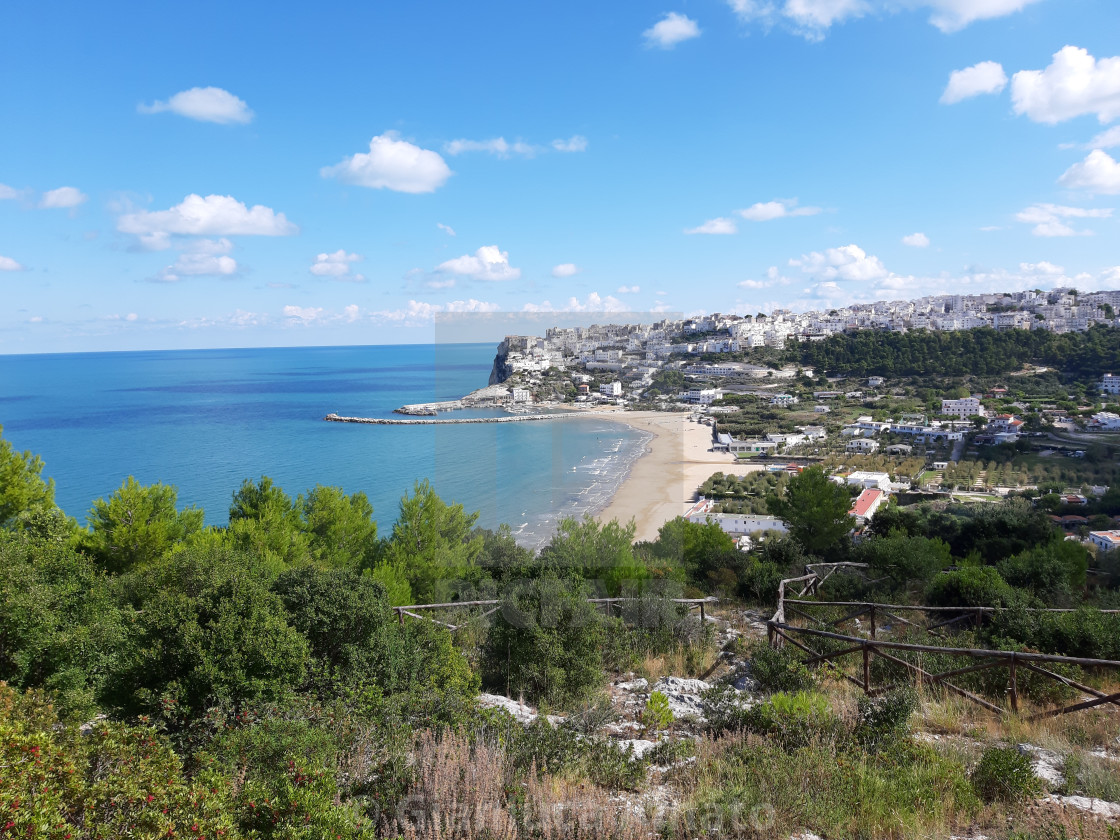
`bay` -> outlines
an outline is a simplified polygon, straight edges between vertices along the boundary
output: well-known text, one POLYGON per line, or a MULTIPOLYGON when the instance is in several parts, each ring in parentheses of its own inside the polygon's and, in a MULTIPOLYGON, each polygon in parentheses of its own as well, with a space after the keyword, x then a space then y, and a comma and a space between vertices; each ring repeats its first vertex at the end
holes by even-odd
MULTIPOLYGON (((368 426, 323 422, 326 413, 387 418, 402 404, 457 398, 486 384, 495 350, 494 344, 418 345, 204 350, 0 356, 0 425, 14 446, 43 456, 46 475, 56 480, 56 499, 65 512, 83 521, 95 499, 110 495, 129 474, 145 485, 161 481, 178 487, 180 504, 205 508, 207 524, 226 524, 231 497, 243 480, 268 475, 293 497, 319 483, 368 494, 383 532, 395 521, 400 497, 427 478, 441 496, 480 514, 479 524, 489 528, 509 522, 525 545, 540 545, 551 533, 558 516, 587 514, 606 503, 642 449, 644 435, 618 423, 592 418, 520 423, 419 426, 368 426)), ((485 416, 486 412, 470 411, 441 416, 485 416)))

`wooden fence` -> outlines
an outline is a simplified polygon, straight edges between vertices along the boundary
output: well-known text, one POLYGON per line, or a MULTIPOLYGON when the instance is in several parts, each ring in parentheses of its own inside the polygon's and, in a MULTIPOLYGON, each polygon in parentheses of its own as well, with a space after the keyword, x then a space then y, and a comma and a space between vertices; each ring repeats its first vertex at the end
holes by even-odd
MULTIPOLYGON (((447 628, 453 632, 466 626, 472 622, 489 616, 501 609, 504 603, 502 600, 478 600, 443 603, 400 606, 392 608, 397 614, 399 622, 403 625, 405 616, 431 622, 447 628), (477 607, 486 608, 482 612, 457 625, 444 622, 430 616, 420 615, 419 612, 430 610, 457 610, 477 607)), ((718 603, 718 599, 713 597, 695 599, 668 599, 673 603, 688 605, 688 611, 698 607, 701 621, 706 620, 706 605, 718 603)), ((638 599, 623 597, 614 598, 589 598, 586 602, 601 606, 608 615, 617 609, 621 610, 622 604, 638 599)))
MULTIPOLYGON (((768 634, 771 644, 779 646, 787 642, 807 654, 805 665, 815 666, 856 655, 862 658, 862 678, 854 677, 837 667, 840 676, 858 686, 869 696, 878 696, 900 686, 898 682, 873 687, 871 677, 872 656, 877 656, 902 668, 919 682, 940 686, 998 714, 1003 714, 1005 709, 951 682, 952 678, 996 668, 1008 668, 1007 694, 1011 711, 1018 715, 1020 706, 1019 673, 1024 670, 1089 695, 1090 699, 1033 714, 1025 719, 1031 721, 1071 713, 1107 704, 1120 706, 1120 693, 1105 693, 1042 666, 1046 664, 1069 665, 1120 672, 1120 661, 982 649, 922 645, 878 639, 881 618, 888 618, 900 624, 930 630, 969 621, 979 626, 984 617, 1001 609, 993 607, 937 607, 859 602, 826 602, 805 600, 803 596, 815 592, 822 581, 838 571, 851 570, 863 574, 864 565, 847 563, 809 565, 804 576, 780 581, 777 609, 768 624, 768 634), (973 660, 972 664, 934 673, 896 655, 903 652, 926 653, 961 657, 973 660), (868 616, 868 637, 847 635, 829 630, 801 627, 789 623, 787 614, 794 614, 823 626, 835 627, 847 621, 868 616), (919 612, 936 617, 952 612, 954 617, 923 626, 898 614, 905 612, 919 612), (842 618, 826 621, 810 614, 807 609, 823 607, 846 610, 842 618), (840 649, 822 653, 806 643, 805 637, 843 645, 840 649), (801 583, 799 598, 786 598, 786 590, 801 583)), ((1055 609, 1038 611, 1062 613, 1070 610, 1055 609)), ((1101 611, 1116 614, 1117 610, 1101 611)))

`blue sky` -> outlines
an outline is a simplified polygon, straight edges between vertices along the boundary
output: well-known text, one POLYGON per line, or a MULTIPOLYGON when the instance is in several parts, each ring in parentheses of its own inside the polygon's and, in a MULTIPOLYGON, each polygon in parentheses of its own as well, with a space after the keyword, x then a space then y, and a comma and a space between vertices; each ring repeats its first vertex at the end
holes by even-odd
POLYGON ((1120 3, 1105 0, 682 0, 672 3, 380 3, 5 4, 0 19, 0 353, 159 348, 432 341, 439 313, 466 311, 758 311, 825 308, 856 301, 1071 285, 1087 289, 1120 287, 1120 3))

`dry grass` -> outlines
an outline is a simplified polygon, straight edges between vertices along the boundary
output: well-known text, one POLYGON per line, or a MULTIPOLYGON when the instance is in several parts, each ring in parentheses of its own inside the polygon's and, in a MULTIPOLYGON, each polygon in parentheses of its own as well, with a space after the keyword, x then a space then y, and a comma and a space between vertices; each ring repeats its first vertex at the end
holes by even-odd
POLYGON ((647 840, 653 834, 649 822, 622 799, 615 799, 591 785, 546 776, 529 767, 527 773, 516 773, 500 744, 472 741, 462 735, 448 734, 440 738, 427 731, 420 736, 415 751, 415 780, 395 816, 384 825, 387 834, 411 840, 590 840, 647 840))
POLYGON ((651 685, 663 676, 698 678, 707 673, 719 658, 718 650, 711 648, 689 648, 681 646, 665 654, 653 654, 645 656, 635 669, 636 673, 649 681, 651 685))

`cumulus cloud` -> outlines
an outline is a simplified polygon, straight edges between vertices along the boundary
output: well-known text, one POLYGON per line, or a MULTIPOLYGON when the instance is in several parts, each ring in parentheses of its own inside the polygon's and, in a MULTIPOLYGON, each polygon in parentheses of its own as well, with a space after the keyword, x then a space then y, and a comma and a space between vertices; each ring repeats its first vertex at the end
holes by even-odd
POLYGON ((901 4, 895 0, 728 0, 728 4, 743 22, 759 22, 768 26, 780 21, 810 40, 820 40, 834 24, 876 13, 883 14, 903 8, 926 9, 930 12, 929 22, 945 33, 957 31, 976 21, 1001 17, 1018 11, 1039 0, 908 0, 901 4))
POLYGON ((174 264, 163 270, 155 279, 161 282, 177 282, 185 276, 230 276, 236 274, 238 267, 237 263, 231 256, 206 253, 183 253, 178 256, 174 264))
POLYGON ((473 279, 489 281, 503 281, 520 279, 521 270, 510 266, 508 252, 501 251, 497 245, 481 246, 475 253, 447 260, 436 267, 435 272, 468 277, 473 279))
POLYGON ((636 294, 640 292, 640 286, 636 285, 627 286, 623 285, 618 288, 617 291, 618 294, 636 294))
POLYGON ((1015 73, 1012 79, 1012 99, 1015 112, 1027 116, 1033 121, 1054 124, 1086 114, 1095 114, 1101 123, 1108 123, 1120 116, 1120 56, 1097 60, 1085 49, 1067 45, 1053 55, 1052 63, 1043 70, 1028 70, 1015 73))
POLYGON ((143 211, 124 214, 118 218, 117 229, 122 232, 148 238, 151 243, 165 242, 168 235, 228 236, 236 235, 286 236, 298 233, 299 228, 287 220, 286 216, 262 205, 254 205, 251 209, 231 196, 209 195, 204 197, 191 193, 179 204, 162 211, 143 211))
POLYGON ((680 42, 699 37, 701 31, 695 21, 680 13, 670 12, 650 28, 642 32, 647 47, 654 47, 662 49, 672 49, 680 42))
POLYGON ((44 192, 39 204, 40 208, 74 208, 85 202, 88 196, 75 187, 65 186, 44 192))
POLYGON ((253 119, 254 115, 245 102, 233 94, 221 88, 209 86, 192 88, 175 94, 165 101, 156 101, 149 105, 142 104, 138 106, 138 112, 146 114, 169 112, 195 120, 223 124, 247 124, 253 119))
POLYGON ((917 232, 904 236, 901 240, 903 244, 911 247, 922 248, 927 248, 930 244, 928 236, 921 232, 917 232))
POLYGON ((539 304, 525 303, 522 312, 571 312, 586 313, 609 312, 624 312, 629 311, 629 307, 620 300, 610 295, 602 296, 596 292, 592 292, 582 301, 576 297, 570 297, 565 305, 555 306, 547 300, 539 304))
POLYGON ((768 287, 772 285, 772 282, 749 279, 738 282, 737 287, 750 290, 760 290, 768 287))
POLYGON ((453 237, 457 235, 454 229, 447 225, 437 222, 436 226, 438 229, 443 231, 453 237))
POLYGON ((726 217, 719 217, 707 221, 697 227, 685 229, 684 233, 690 235, 704 234, 705 235, 727 235, 737 233, 737 227, 734 220, 726 217))
POLYGON ((285 305, 282 310, 284 317, 295 323, 304 324, 309 324, 320 319, 324 311, 324 307, 302 307, 294 305, 285 305))
POLYGON ((773 201, 757 203, 748 208, 737 211, 740 216, 750 221, 768 221, 785 217, 808 216, 816 215, 822 212, 821 208, 812 206, 798 207, 798 199, 780 199, 773 201))
POLYGON ((383 189, 414 194, 435 192, 453 173, 439 154, 400 139, 396 131, 388 131, 371 139, 369 152, 355 154, 335 165, 321 168, 320 173, 323 178, 336 178, 345 183, 377 189, 383 189))
POLYGON ((1065 274, 1065 269, 1061 266, 1056 265, 1047 261, 1041 261, 1037 263, 1019 263, 1020 271, 1026 274, 1049 276, 1056 276, 1065 274))
POLYGON ((322 253, 318 254, 315 261, 309 268, 310 273, 319 277, 328 277, 341 280, 351 280, 360 282, 366 279, 360 274, 351 274, 351 265, 362 260, 362 256, 355 253, 347 253, 344 248, 332 253, 322 253))
POLYGON ((564 263, 554 266, 551 272, 552 276, 558 278, 564 278, 573 276, 578 273, 580 269, 574 263, 564 263))
POLYGON ((983 61, 967 68, 951 72, 947 86, 940 99, 941 104, 953 104, 978 95, 999 93, 1006 87, 1008 80, 1001 64, 993 61, 983 61))
POLYGON ((561 139, 556 139, 552 141, 551 145, 554 150, 567 153, 584 152, 588 147, 588 142, 587 138, 581 135, 574 135, 567 140, 561 139))
POLYGON ((868 254, 857 245, 851 244, 846 246, 828 249, 823 252, 813 252, 789 261, 790 266, 798 268, 803 272, 827 282, 838 281, 868 281, 886 277, 889 273, 878 258, 868 254))
POLYGON ((1028 207, 1016 214, 1016 219, 1020 222, 1033 225, 1032 234, 1039 237, 1065 237, 1083 235, 1092 235, 1092 231, 1075 229, 1064 220, 1088 218, 1110 218, 1113 212, 1113 208, 1097 208, 1093 209, 1042 203, 1028 207))
POLYGON ((1068 188, 1085 190, 1092 193, 1120 194, 1120 164, 1105 151, 1096 148, 1084 160, 1070 167, 1059 179, 1059 183, 1068 188))
POLYGON ((0 200, 14 200, 20 198, 23 193, 7 185, 0 183, 0 200))
POLYGON ((446 316, 450 314, 471 313, 491 313, 501 311, 499 304, 473 299, 451 301, 444 304, 435 304, 421 301, 409 300, 406 307, 389 310, 381 310, 370 313, 370 318, 374 323, 398 326, 429 326, 437 316, 446 316))
POLYGON ((0 255, 0 271, 11 272, 23 270, 25 268, 21 264, 12 258, 0 255))
POLYGON ((1120 124, 1096 135, 1086 146, 1090 149, 1105 149, 1120 146, 1120 124))

